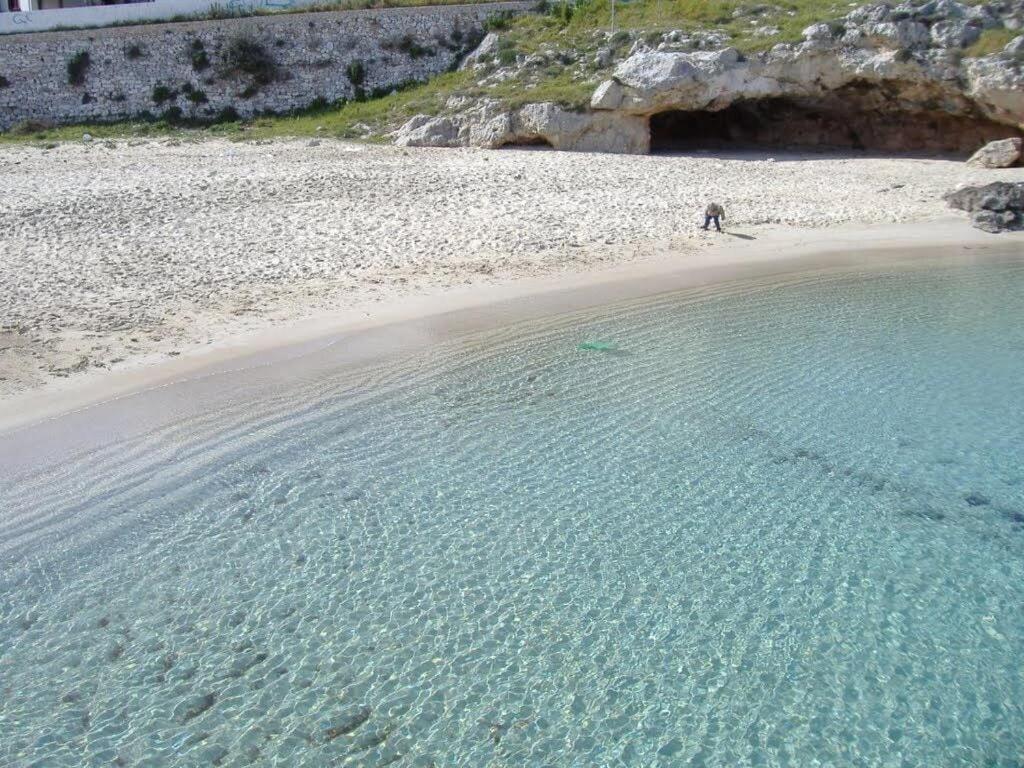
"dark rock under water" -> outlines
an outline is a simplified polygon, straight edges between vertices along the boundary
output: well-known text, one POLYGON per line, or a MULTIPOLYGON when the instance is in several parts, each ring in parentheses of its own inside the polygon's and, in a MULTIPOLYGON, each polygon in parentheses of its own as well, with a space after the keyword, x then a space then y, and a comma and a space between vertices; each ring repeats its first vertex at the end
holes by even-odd
POLYGON ((349 715, 337 724, 326 729, 324 733, 326 739, 330 741, 353 732, 366 722, 370 717, 372 713, 372 709, 368 706, 364 706, 349 715))

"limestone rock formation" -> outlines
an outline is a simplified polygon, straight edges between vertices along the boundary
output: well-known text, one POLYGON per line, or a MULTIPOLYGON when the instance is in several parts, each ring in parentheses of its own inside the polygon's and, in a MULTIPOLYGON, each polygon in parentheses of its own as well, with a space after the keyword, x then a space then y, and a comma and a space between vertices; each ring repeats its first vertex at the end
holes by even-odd
POLYGON ((990 142, 980 149, 966 161, 968 165, 987 168, 1005 168, 1013 166, 1021 159, 1023 141, 1019 137, 990 142))
POLYGON ((944 198, 952 208, 963 210, 971 214, 971 222, 974 226, 987 232, 996 233, 1003 231, 1024 230, 1024 182, 996 182, 985 185, 965 187, 947 194, 944 198))
POLYGON ((408 121, 394 136, 395 143, 400 146, 421 147, 419 146, 450 147, 459 146, 459 128, 452 119, 442 117, 434 118, 424 115, 417 115, 408 121))
POLYGON ((418 116, 413 118, 393 135, 395 143, 401 146, 472 146, 495 148, 510 145, 548 145, 555 149, 636 154, 648 152, 649 133, 646 121, 640 118, 605 114, 572 112, 552 103, 529 104, 513 110, 506 109, 498 101, 486 100, 451 116, 436 117, 418 116))
POLYGON ((777 46, 765 54, 746 58, 732 48, 710 52, 640 52, 621 63, 593 95, 591 109, 647 117, 674 111, 700 121, 700 133, 720 135, 727 140, 779 144, 801 139, 795 143, 894 150, 908 149, 967 152, 990 140, 1018 131, 1024 121, 1024 76, 1019 55, 1010 50, 959 64, 955 52, 994 18, 974 8, 947 1, 943 5, 948 18, 930 25, 912 18, 939 13, 938 3, 927 3, 906 19, 885 5, 860 9, 849 16, 864 22, 837 26, 816 24, 806 30, 803 44, 777 46), (721 119, 708 121, 707 114, 721 113, 721 119))
POLYGON ((461 70, 471 69, 482 65, 484 61, 492 57, 498 53, 500 39, 496 33, 490 32, 484 38, 478 46, 469 54, 464 59, 459 68, 461 70))
MULTIPOLYGON (((415 118, 395 134, 400 144, 497 146, 520 142, 546 142, 557 148, 617 152, 638 152, 712 142, 862 148, 886 151, 914 150, 970 154, 990 141, 1019 135, 1024 123, 1024 36, 1015 39, 1000 52, 980 58, 964 57, 964 49, 990 28, 1024 29, 1024 0, 1003 0, 985 5, 969 5, 951 0, 929 0, 916 3, 866 5, 833 22, 810 25, 799 44, 779 44, 766 53, 747 56, 730 47, 675 50, 676 42, 667 40, 654 48, 639 39, 592 96, 588 112, 575 113, 548 103, 506 110, 490 100, 461 106, 444 118, 415 118)), ((601 64, 607 64, 608 51, 602 50, 601 64)), ((496 49, 497 38, 484 43, 496 49)))

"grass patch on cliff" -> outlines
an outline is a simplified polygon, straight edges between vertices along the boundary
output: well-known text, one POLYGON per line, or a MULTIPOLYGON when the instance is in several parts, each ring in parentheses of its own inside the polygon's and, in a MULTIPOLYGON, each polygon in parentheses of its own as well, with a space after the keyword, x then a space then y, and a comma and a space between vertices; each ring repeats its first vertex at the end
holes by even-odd
POLYGON ((564 71, 556 75, 544 77, 535 83, 525 83, 513 79, 487 88, 467 89, 468 95, 481 96, 488 96, 499 100, 513 108, 529 103, 550 102, 559 104, 570 109, 581 109, 588 105, 596 83, 574 79, 570 72, 564 71))
POLYGON ((1015 31, 1004 28, 997 28, 984 30, 978 40, 963 51, 966 57, 980 57, 1000 52, 1016 37, 1020 35, 1021 31, 1015 31))
POLYGON ((369 132, 377 136, 400 125, 416 114, 437 115, 444 111, 445 103, 450 96, 463 92, 471 79, 463 72, 450 72, 437 77, 426 83, 411 85, 383 96, 307 110, 291 116, 257 118, 250 125, 242 127, 242 135, 258 139, 307 136, 330 136, 342 138, 362 138, 369 132))
MULTIPOLYGON (((615 30, 650 33, 677 30, 687 32, 716 30, 729 34, 731 45, 745 52, 756 52, 781 42, 794 42, 801 39, 802 30, 813 23, 839 18, 851 9, 849 5, 831 0, 783 0, 767 3, 733 0, 647 0, 625 3, 620 0, 616 5, 615 30)), ((595 31, 611 31, 611 0, 584 0, 574 6, 555 1, 550 1, 548 14, 522 17, 512 20, 508 31, 521 51, 530 52, 545 44, 582 48, 591 47, 595 31)))
MULTIPOLYGON (((0 135, 0 144, 31 144, 35 143, 50 144, 60 142, 80 142, 84 134, 88 133, 95 140, 124 140, 150 138, 195 136, 196 131, 176 126, 162 120, 151 121, 129 121, 107 124, 80 124, 69 126, 54 127, 44 126, 14 127, 9 131, 0 135)), ((212 133, 223 132, 229 124, 223 126, 210 126, 202 131, 212 133)), ((238 131, 238 124, 233 124, 233 131, 238 131)))
POLYGON ((461 96, 476 98, 486 96, 498 99, 514 108, 527 103, 549 101, 571 108, 580 108, 589 102, 594 85, 575 81, 567 71, 530 86, 514 79, 489 87, 476 86, 472 73, 455 71, 441 75, 426 83, 411 85, 384 96, 308 110, 292 116, 258 118, 239 129, 239 137, 259 139, 311 136, 326 136, 351 139, 368 137, 372 140, 382 140, 384 134, 397 128, 417 114, 438 115, 445 113, 449 98, 461 96))
MULTIPOLYGON (((798 39, 803 28, 810 24, 839 16, 850 10, 848 5, 827 0, 780 0, 770 3, 745 2, 736 0, 646 0, 642 2, 617 5, 617 28, 629 29, 659 30, 676 29, 720 29, 735 31, 740 37, 748 27, 772 24, 779 27, 781 36, 798 39)), ((573 15, 570 26, 576 25, 588 28, 606 28, 610 20, 610 0, 590 0, 580 6, 573 15)))

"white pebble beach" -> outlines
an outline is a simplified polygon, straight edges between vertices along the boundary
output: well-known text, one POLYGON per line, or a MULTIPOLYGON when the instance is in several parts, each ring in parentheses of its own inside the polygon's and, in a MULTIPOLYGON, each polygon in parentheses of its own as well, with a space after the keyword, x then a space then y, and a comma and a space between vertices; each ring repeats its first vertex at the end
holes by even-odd
POLYGON ((955 160, 785 153, 624 156, 533 151, 406 149, 324 140, 314 147, 306 141, 255 142, 150 140, 0 148, 0 406, 27 392, 73 385, 77 380, 193 354, 225 341, 342 310, 364 310, 454 288, 586 272, 670 254, 680 262, 728 243, 792 229, 827 242, 836 226, 910 224, 951 219, 941 195, 961 184, 1024 179, 1024 169, 982 170, 955 160), (726 235, 700 231, 703 208, 714 199, 726 208, 726 235))

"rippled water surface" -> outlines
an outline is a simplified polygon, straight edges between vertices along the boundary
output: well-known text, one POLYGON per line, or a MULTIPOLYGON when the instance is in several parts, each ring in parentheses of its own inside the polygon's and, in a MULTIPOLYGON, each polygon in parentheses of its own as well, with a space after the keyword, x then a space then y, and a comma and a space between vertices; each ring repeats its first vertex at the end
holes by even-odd
POLYGON ((1020 263, 794 277, 690 292, 451 343, 388 366, 315 381, 89 454, 44 474, 0 480, 0 765, 577 766, 1018 766, 1024 758, 1024 269, 1020 263), (613 343, 616 350, 579 349, 586 340, 613 343))

